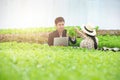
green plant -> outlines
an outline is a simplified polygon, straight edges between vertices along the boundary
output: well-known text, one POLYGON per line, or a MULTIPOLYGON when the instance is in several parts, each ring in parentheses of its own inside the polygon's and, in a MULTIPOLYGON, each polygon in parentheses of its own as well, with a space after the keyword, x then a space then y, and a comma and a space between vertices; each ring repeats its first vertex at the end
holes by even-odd
POLYGON ((68 35, 72 37, 75 36, 76 36, 76 31, 75 33, 74 27, 70 27, 68 30, 68 35))
POLYGON ((88 80, 120 80, 120 75, 119 77, 120 71, 120 67, 119 69, 120 63, 120 52, 113 53, 115 52, 110 51, 104 52, 106 51, 90 50, 78 48, 66 47, 49 47, 48 45, 44 45, 32 43, 33 44, 27 43, 7 42, 2 42, 4 43, 0 43, 0 80, 44 80, 88 80))
POLYGON ((72 26, 67 29, 68 31, 68 35, 72 37, 76 36, 77 35, 75 31, 75 27, 78 27, 76 28, 80 29, 80 26, 72 26))
POLYGON ((95 26, 95 29, 96 31, 99 30, 99 26, 95 26))

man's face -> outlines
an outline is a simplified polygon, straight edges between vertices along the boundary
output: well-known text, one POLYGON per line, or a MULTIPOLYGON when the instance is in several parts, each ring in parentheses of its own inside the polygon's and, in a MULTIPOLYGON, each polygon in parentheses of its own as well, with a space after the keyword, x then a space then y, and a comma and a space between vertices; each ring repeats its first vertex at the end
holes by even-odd
POLYGON ((56 25, 57 30, 61 32, 64 30, 64 26, 65 22, 61 21, 63 22, 58 22, 56 25))

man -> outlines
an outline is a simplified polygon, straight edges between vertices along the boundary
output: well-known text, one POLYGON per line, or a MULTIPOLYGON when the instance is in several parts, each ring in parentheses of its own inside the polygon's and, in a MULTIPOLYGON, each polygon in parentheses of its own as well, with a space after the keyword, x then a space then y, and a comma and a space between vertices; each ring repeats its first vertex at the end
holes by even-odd
MULTIPOLYGON (((56 30, 50 33, 48 39, 48 45, 51 46, 52 46, 54 42, 54 38, 57 37, 67 37, 67 30, 64 29, 64 27, 65 21, 63 17, 57 17, 55 20, 55 22, 56 30)), ((69 36, 69 40, 73 43, 76 43, 76 39, 73 41, 69 36)))

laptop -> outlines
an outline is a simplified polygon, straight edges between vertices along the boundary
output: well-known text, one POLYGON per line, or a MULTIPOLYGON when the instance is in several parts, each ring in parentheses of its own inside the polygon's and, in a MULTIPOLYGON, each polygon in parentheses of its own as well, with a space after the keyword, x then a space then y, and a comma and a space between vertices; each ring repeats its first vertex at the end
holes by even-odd
POLYGON ((57 37, 55 38, 54 39, 54 44, 52 45, 57 46, 68 46, 68 37, 57 37))

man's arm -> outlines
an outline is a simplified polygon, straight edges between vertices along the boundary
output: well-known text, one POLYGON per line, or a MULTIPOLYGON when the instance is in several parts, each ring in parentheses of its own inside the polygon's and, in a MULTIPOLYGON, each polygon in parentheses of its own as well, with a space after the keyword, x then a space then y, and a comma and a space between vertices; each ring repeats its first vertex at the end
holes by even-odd
POLYGON ((77 41, 75 37, 73 38, 69 37, 69 41, 73 44, 76 44, 77 41))
POLYGON ((72 39, 67 33, 67 29, 66 31, 66 36, 67 36, 69 41, 73 44, 75 44, 77 42, 76 37, 72 37, 72 39))
POLYGON ((51 33, 50 32, 48 39, 48 45, 51 46, 53 45, 53 37, 51 33))

